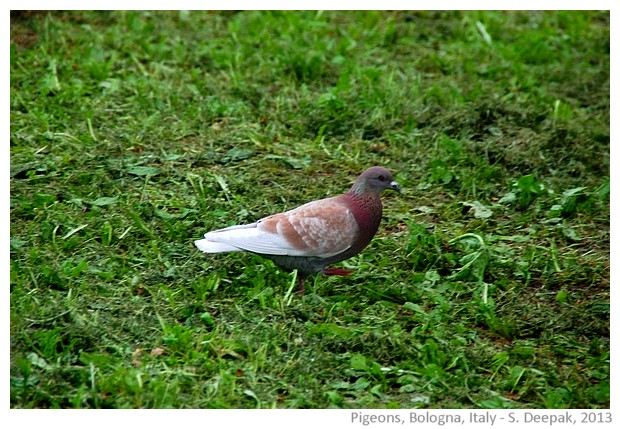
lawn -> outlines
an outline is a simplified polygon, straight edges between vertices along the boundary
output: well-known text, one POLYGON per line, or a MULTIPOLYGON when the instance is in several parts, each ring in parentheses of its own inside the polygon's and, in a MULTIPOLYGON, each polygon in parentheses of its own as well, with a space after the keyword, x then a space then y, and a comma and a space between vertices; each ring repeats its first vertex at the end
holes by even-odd
POLYGON ((19 12, 11 14, 10 139, 10 405, 17 408, 610 408, 610 15, 608 11, 504 12, 313 12, 81 12, 19 12), (192 244, 207 231, 248 221, 346 191, 360 172, 371 165, 384 165, 393 171, 404 193, 384 193, 384 217, 378 234, 363 253, 339 265, 354 270, 352 277, 317 277, 308 282, 303 297, 288 293, 294 277, 259 256, 241 253, 205 255, 192 244))

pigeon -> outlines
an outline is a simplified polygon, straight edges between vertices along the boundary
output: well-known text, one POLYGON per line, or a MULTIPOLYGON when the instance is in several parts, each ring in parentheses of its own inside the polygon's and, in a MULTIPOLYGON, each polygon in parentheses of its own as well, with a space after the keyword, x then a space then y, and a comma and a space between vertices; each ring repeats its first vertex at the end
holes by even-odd
POLYGON ((401 189, 390 171, 384 167, 376 166, 367 169, 358 177, 348 192, 338 196, 312 201, 291 210, 265 217, 251 224, 237 225, 205 233, 204 238, 194 242, 199 250, 206 253, 214 253, 244 251, 251 252, 272 260, 276 265, 288 271, 298 270, 298 295, 303 295, 306 278, 318 274, 349 276, 352 271, 328 266, 357 255, 368 245, 377 232, 382 216, 382 206, 380 195, 384 190, 390 189, 400 193, 401 189))

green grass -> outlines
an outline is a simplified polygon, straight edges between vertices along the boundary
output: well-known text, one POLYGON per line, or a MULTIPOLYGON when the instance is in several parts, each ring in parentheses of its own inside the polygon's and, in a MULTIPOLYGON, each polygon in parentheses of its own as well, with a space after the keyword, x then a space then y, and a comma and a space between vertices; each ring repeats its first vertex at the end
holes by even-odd
POLYGON ((415 408, 608 408, 610 404, 609 108, 610 12, 123 12, 18 13, 11 17, 11 272, 11 407, 128 408, 140 407, 415 408), (192 243, 210 229, 241 223, 347 190, 357 174, 372 164, 390 167, 405 190, 402 196, 386 193, 382 229, 364 253, 342 264, 356 270, 352 277, 318 277, 308 283, 304 297, 287 295, 292 278, 268 261, 249 254, 204 255, 192 243))

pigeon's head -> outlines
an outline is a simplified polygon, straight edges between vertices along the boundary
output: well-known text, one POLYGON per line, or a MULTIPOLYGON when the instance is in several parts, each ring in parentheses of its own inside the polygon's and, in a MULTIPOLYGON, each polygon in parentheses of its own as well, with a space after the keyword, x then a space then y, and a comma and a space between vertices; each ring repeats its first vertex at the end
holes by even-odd
POLYGON ((359 176, 351 190, 355 193, 365 192, 380 193, 384 190, 389 189, 396 191, 400 193, 401 189, 398 184, 394 179, 393 174, 387 169, 383 167, 375 166, 367 169, 359 176))

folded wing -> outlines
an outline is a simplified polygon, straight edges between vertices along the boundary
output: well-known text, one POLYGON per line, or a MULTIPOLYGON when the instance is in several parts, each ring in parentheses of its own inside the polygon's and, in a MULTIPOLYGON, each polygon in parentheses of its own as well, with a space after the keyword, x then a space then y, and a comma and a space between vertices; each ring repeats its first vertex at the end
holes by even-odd
POLYGON ((212 253, 235 251, 243 250, 266 255, 274 255, 330 257, 345 251, 353 244, 354 239, 358 234, 359 227, 352 212, 338 198, 334 197, 309 203, 292 210, 267 217, 252 224, 235 226, 207 233, 204 239, 195 241, 197 247, 203 252, 212 253))

